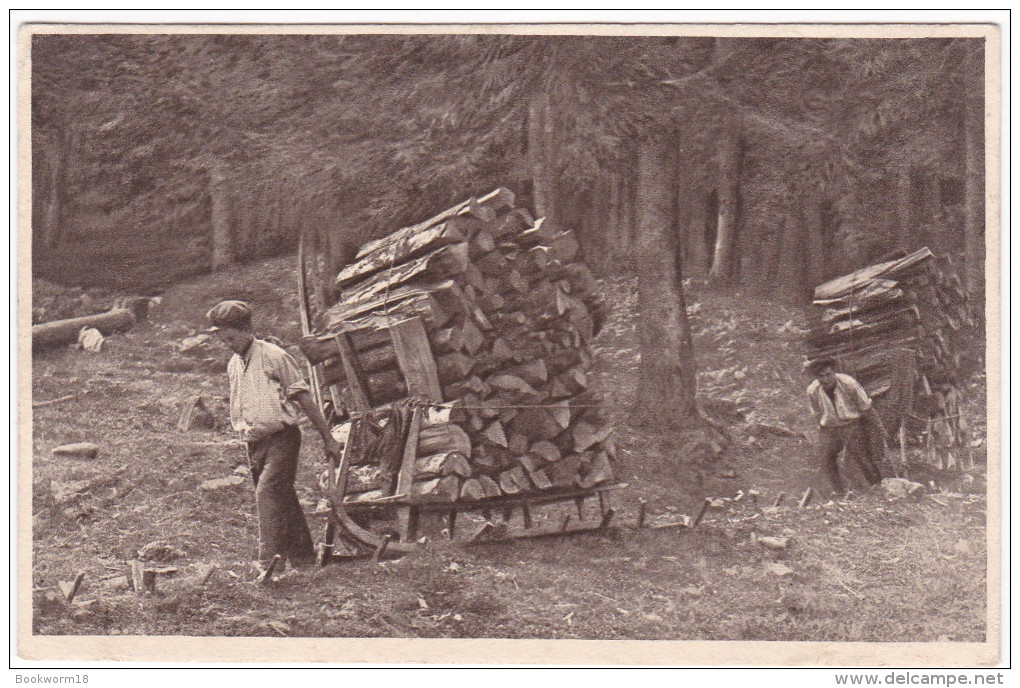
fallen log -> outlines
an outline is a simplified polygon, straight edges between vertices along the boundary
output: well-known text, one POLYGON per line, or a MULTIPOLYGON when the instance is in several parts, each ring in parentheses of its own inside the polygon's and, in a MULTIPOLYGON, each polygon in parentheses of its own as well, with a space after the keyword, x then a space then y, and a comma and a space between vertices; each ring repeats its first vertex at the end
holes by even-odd
POLYGON ((105 336, 130 329, 135 323, 135 317, 131 310, 124 308, 114 308, 104 313, 38 324, 32 327, 32 346, 34 350, 40 350, 77 342, 80 330, 85 327, 90 327, 98 330, 105 336))

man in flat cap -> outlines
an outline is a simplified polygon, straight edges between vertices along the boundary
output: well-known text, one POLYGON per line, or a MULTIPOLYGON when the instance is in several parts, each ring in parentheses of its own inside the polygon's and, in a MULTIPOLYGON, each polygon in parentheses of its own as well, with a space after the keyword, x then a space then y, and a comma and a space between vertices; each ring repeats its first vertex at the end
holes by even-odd
MULTIPOLYGON (((331 435, 329 427, 311 396, 310 390, 294 357, 275 344, 255 337, 252 330, 252 311, 245 302, 229 300, 219 303, 206 314, 215 335, 234 352, 227 369, 230 386, 230 422, 247 444, 248 459, 254 484, 259 536, 258 566, 263 573, 276 554, 281 555, 281 564, 303 565, 314 561, 312 539, 294 487, 301 440, 299 425, 301 411, 309 418, 323 440, 326 452, 339 459, 342 448, 331 435)), ((284 570, 279 563, 273 573, 284 570)))

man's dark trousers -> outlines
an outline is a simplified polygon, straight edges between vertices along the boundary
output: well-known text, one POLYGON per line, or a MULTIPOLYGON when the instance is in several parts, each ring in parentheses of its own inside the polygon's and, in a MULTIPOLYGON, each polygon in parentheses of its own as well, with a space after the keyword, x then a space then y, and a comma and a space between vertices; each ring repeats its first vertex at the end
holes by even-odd
POLYGON ((284 561, 288 560, 293 564, 305 564, 314 560, 313 545, 308 527, 294 487, 301 440, 301 430, 295 426, 288 426, 283 429, 263 439, 248 443, 248 458, 255 489, 256 506, 259 528, 259 560, 264 564, 269 564, 275 554, 280 554, 284 561))
POLYGON ((838 493, 845 493, 845 486, 839 471, 838 455, 845 446, 848 460, 853 457, 866 480, 871 484, 876 484, 882 480, 880 469, 872 459, 872 448, 869 444, 870 436, 862 420, 858 419, 845 425, 833 427, 821 427, 819 431, 819 452, 822 463, 834 491, 838 493))

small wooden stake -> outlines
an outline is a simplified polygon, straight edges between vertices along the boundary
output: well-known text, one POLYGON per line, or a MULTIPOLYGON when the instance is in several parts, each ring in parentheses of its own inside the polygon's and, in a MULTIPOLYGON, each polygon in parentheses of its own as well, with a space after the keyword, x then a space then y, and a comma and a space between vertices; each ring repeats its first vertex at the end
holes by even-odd
POLYGON ((703 518, 707 510, 711 503, 711 498, 705 498, 705 499, 700 510, 692 524, 691 529, 697 527, 703 518))
POLYGON ((272 583, 272 575, 277 565, 282 559, 281 555, 277 554, 276 553, 264 573, 260 576, 259 581, 264 584, 272 583))
POLYGON ((449 537, 452 542, 455 536, 455 529, 457 512, 455 509, 451 509, 448 514, 448 527, 449 537))
POLYGON ((130 580, 136 593, 140 595, 145 592, 144 577, 144 571, 142 562, 135 560, 131 560, 129 563, 130 580))
POLYGON ((571 519, 571 515, 569 513, 565 515, 565 516, 561 526, 561 530, 565 531, 568 526, 571 519))
POLYGON ((63 594, 63 598, 66 605, 71 605, 85 576, 85 572, 79 572, 73 581, 59 581, 58 586, 63 594))
POLYGON ((613 508, 609 508, 605 513, 602 518, 599 526, 599 530, 604 530, 609 527, 609 525, 613 518, 615 514, 615 510, 613 508))
POLYGON ((810 501, 813 493, 813 487, 808 487, 803 494, 800 500, 799 504, 799 508, 805 508, 810 501))
POLYGON ((530 506, 526 503, 522 503, 522 510, 523 524, 525 529, 527 530, 532 528, 532 519, 530 510, 530 506))
POLYGON ((585 499, 583 495, 575 498, 575 503, 577 510, 578 517, 577 515, 578 520, 583 520, 583 508, 585 499))
POLYGON ((385 533, 379 545, 374 552, 372 558, 372 562, 378 562, 385 553, 393 537, 392 533, 385 533))
POLYGON ((646 515, 647 502, 643 499, 639 499, 639 502, 637 518, 637 527, 642 529, 645 525, 646 515))
POLYGON ((197 581, 196 586, 201 587, 205 585, 218 567, 214 564, 208 564, 199 568, 197 575, 197 581))
POLYGON ((324 567, 332 560, 334 545, 323 542, 319 542, 316 560, 317 566, 324 567))
POLYGON ((779 506, 786 496, 785 492, 780 492, 777 496, 772 506, 775 508, 779 506))

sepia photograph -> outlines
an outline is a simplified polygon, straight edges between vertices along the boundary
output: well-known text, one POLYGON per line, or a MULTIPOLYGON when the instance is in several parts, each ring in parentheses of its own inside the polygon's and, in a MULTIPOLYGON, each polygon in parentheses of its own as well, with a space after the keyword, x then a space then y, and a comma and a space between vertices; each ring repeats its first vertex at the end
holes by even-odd
POLYGON ((25 23, 18 32, 19 166, 18 656, 31 660, 656 664, 994 666, 1000 659, 999 27, 993 24, 837 25, 130 25, 25 23))

